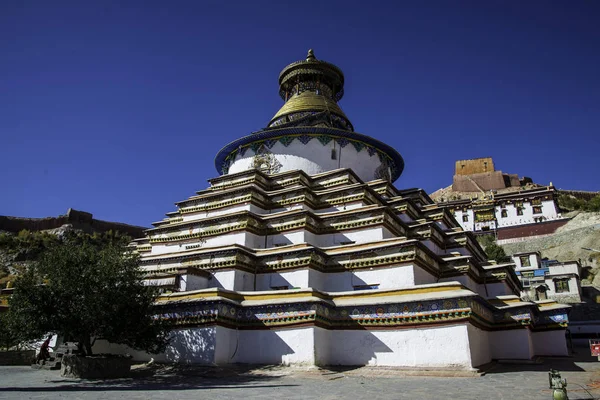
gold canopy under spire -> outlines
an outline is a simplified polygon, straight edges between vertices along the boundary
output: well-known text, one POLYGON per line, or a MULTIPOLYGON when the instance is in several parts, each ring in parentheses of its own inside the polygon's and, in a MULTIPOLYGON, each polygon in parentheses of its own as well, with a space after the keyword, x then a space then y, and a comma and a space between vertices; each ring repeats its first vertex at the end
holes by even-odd
POLYGON ((316 58, 313 50, 309 49, 305 60, 301 60, 288 65, 282 71, 279 76, 280 94, 285 103, 267 125, 273 127, 295 121, 301 120, 312 115, 322 115, 331 124, 335 118, 335 125, 353 131, 352 125, 337 103, 343 96, 344 75, 340 69, 334 65, 316 58))

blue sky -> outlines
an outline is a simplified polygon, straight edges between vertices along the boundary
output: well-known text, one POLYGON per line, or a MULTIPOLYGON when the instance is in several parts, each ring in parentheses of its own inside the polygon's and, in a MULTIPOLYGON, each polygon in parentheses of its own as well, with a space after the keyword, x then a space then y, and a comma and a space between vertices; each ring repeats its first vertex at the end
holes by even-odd
POLYGON ((600 2, 591 1, 402 1, 394 2, 314 1, 170 1, 43 1, 3 0, 0 9, 0 215, 39 217, 62 214, 70 207, 91 212, 97 218, 147 226, 175 208, 173 204, 208 186, 206 180, 217 175, 212 159, 224 144, 264 127, 283 103, 278 96, 277 75, 286 64, 305 57, 308 47, 320 58, 338 65, 346 75, 345 95, 340 104, 358 131, 393 145, 405 158, 406 170, 395 183, 398 188, 420 187, 429 192, 451 184, 455 160, 492 156, 498 169, 567 189, 600 190, 598 153, 600 149, 600 2))

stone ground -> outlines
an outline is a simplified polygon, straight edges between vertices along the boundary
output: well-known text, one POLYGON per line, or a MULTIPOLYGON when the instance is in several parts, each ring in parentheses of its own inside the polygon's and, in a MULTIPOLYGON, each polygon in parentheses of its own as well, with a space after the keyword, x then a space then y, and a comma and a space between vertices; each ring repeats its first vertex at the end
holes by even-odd
POLYGON ((415 376, 414 372, 389 369, 364 368, 329 370, 314 368, 256 367, 207 368, 199 367, 135 366, 131 378, 108 381, 68 379, 62 378, 58 371, 33 370, 29 367, 0 367, 0 399, 167 399, 172 400, 201 399, 205 398, 213 400, 237 398, 254 399, 366 399, 432 399, 452 398, 469 400, 518 399, 551 399, 552 395, 548 387, 548 369, 557 368, 568 381, 568 399, 600 399, 600 362, 588 356, 589 349, 579 349, 573 358, 549 358, 535 364, 495 364, 488 367, 483 376, 474 377, 464 373, 448 371, 433 372, 433 376, 415 376))

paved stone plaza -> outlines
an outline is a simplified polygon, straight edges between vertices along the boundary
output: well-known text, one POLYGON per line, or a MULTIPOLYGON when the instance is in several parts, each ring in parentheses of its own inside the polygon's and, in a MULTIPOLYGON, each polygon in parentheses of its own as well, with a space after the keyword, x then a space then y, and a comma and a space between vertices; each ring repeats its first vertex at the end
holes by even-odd
MULTIPOLYGON (((552 367, 560 370, 563 377, 568 379, 569 399, 600 399, 600 362, 584 355, 590 350, 582 349, 575 359, 546 359, 541 363, 530 365, 517 365, 497 364, 490 367, 482 377, 452 376, 411 376, 411 373, 386 369, 363 368, 332 371, 328 370, 275 367, 236 367, 227 369, 217 368, 185 367, 176 368, 160 366, 135 368, 131 379, 103 381, 89 381, 62 378, 58 371, 40 371, 25 367, 0 367, 0 399, 183 399, 226 399, 235 398, 256 399, 423 399, 511 399, 551 399, 547 371, 552 367)), ((452 375, 451 371, 437 375, 452 375)))

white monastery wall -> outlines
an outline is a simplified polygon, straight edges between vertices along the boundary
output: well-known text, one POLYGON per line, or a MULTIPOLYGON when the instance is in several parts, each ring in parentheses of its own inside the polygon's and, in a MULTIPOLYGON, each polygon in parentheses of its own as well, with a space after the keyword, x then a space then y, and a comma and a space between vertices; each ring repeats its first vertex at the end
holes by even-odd
POLYGON ((455 217, 457 221, 461 226, 463 230, 474 231, 474 214, 472 209, 467 209, 466 211, 460 210, 456 209, 458 210, 455 210, 455 217), (466 222, 464 219, 465 214, 466 216, 466 222))
MULTIPOLYGON (((370 156, 366 148, 358 153, 354 146, 349 144, 342 148, 332 140, 329 144, 324 146, 318 140, 314 139, 304 145, 296 139, 287 147, 280 143, 276 143, 270 150, 282 167, 279 172, 295 170, 302 170, 311 175, 341 168, 350 168, 365 182, 375 179, 375 171, 381 164, 377 155, 370 156), (331 155, 334 145, 336 150, 336 159, 332 159, 331 155), (305 156, 310 155, 310 160, 305 156)), ((229 174, 245 171, 252 168, 254 153, 249 149, 242 157, 239 153, 229 168, 229 174)))
POLYGON ((546 292, 547 296, 552 299, 559 300, 563 297, 566 299, 576 297, 580 299, 581 295, 580 290, 580 285, 576 277, 572 277, 568 278, 568 291, 558 292, 556 290, 556 284, 552 276, 546 275, 544 282, 548 288, 546 292))
POLYGON ((515 265, 515 270, 519 271, 522 269, 536 269, 541 268, 541 264, 538 255, 535 253, 529 253, 531 254, 516 255, 511 257, 515 265), (525 266, 521 257, 525 257, 527 262, 528 259, 529 266, 525 266))
POLYGON ((499 205, 494 206, 495 221, 475 222, 475 216, 470 204, 465 212, 463 209, 456 209, 454 212, 456 219, 464 230, 475 231, 481 230, 482 227, 487 226, 491 229, 533 223, 542 216, 544 220, 553 220, 561 218, 556 205, 553 200, 545 200, 541 202, 541 213, 534 213, 534 206, 529 202, 523 202, 522 209, 522 215, 518 215, 517 207, 514 202, 510 204, 506 204, 504 208, 499 205), (506 217, 502 216, 502 210, 506 210, 506 217), (462 218, 465 214, 468 216, 466 221, 462 218))
POLYGON ((531 336, 529 329, 524 328, 522 329, 515 329, 499 331, 493 331, 489 332, 491 355, 492 359, 512 359, 529 360, 533 357, 534 353, 531 336))
POLYGON ((534 351, 535 356, 568 356, 569 352, 567 347, 567 343, 565 339, 565 330, 553 330, 549 331, 531 332, 534 351))
POLYGON ((549 275, 574 274, 579 276, 579 268, 577 262, 566 262, 559 264, 554 264, 549 266, 549 275))
POLYGON ((492 358, 489 339, 489 333, 470 324, 467 325, 470 348, 470 354, 472 366, 475 367, 491 362, 492 358))

